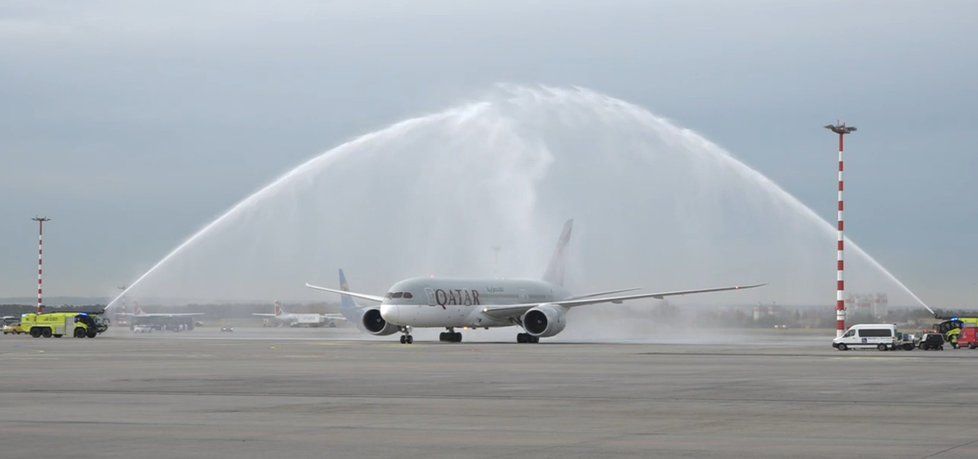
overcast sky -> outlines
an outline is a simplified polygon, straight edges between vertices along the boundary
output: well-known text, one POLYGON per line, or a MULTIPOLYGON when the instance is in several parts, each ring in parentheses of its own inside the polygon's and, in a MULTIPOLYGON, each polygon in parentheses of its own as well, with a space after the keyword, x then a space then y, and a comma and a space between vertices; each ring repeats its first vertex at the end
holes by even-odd
POLYGON ((139 275, 183 239, 255 189, 304 160, 349 139, 411 116, 436 111, 472 97, 497 82, 583 86, 638 104, 705 135, 781 185, 830 221, 835 219, 835 140, 821 126, 840 117, 860 128, 848 143, 847 228, 852 237, 932 305, 978 307, 978 111, 978 2, 643 2, 287 2, 147 2, 3 1, 0 10, 0 297, 33 295, 36 213, 53 217, 47 232, 49 295, 101 295, 139 275))

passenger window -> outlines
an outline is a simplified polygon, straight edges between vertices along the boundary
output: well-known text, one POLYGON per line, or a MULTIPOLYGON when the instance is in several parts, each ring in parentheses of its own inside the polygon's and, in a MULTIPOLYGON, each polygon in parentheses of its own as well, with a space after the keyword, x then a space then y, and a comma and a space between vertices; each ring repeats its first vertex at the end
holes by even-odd
POLYGON ((393 292, 392 298, 400 298, 403 296, 403 292, 395 292, 394 294, 393 292))
POLYGON ((409 292, 404 292, 403 297, 403 298, 408 299, 413 299, 413 294, 409 292))

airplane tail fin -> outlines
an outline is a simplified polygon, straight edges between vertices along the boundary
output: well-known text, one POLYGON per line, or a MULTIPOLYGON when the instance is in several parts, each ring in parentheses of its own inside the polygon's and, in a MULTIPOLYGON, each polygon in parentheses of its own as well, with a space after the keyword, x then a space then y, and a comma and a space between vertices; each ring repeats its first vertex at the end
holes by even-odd
MULTIPOLYGON (((353 297, 349 295, 341 294, 340 312, 346 319, 352 322, 357 322, 359 318, 358 310, 361 308, 356 302, 353 297)), ((344 291, 349 291, 349 285, 342 269, 339 269, 339 277, 340 289, 344 291)))
POLYGON ((137 302, 134 307, 134 314, 137 315, 144 315, 144 312, 137 302))
POLYGON ((274 306, 274 315, 277 317, 283 315, 285 311, 280 302, 276 300, 276 301, 273 302, 274 306))
POLYGON ((573 225, 573 219, 569 219, 564 224, 563 229, 552 256, 546 271, 543 276, 543 280, 558 285, 563 285, 565 270, 566 252, 566 248, 569 242, 571 236, 573 225))

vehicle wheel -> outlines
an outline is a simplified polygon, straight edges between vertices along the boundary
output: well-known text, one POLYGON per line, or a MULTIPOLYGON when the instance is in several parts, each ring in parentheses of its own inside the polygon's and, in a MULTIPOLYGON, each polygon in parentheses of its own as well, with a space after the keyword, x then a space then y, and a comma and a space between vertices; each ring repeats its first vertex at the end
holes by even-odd
POLYGON ((848 348, 846 344, 840 343, 837 348, 840 351, 846 351, 848 348))
POLYGON ((406 335, 401 335, 400 338, 400 343, 402 344, 406 344, 406 335))
POLYGON ((878 350, 881 351, 885 351, 887 350, 887 346, 884 344, 879 344, 877 347, 878 350))
POLYGON ((88 332, 87 330, 86 336, 89 338, 94 338, 97 336, 97 332, 93 330, 89 330, 88 332))
POLYGON ((73 333, 74 338, 83 338, 86 336, 86 332, 84 329, 80 328, 76 328, 73 333))
POLYGON ((52 332, 50 328, 43 328, 41 332, 41 335, 46 338, 50 338, 52 336, 52 332))
POLYGON ((30 332, 29 333, 32 337, 37 338, 41 336, 41 330, 38 328, 31 328, 30 332))
POLYGON ((60 338, 64 335, 60 334, 54 334, 53 337, 58 338, 60 338))
POLYGON ((969 349, 973 349, 972 350, 976 348, 976 345, 974 344, 970 344, 969 347, 969 349))
POLYGON ((906 351, 912 351, 914 348, 913 344, 907 343, 908 344, 904 344, 903 349, 906 351))

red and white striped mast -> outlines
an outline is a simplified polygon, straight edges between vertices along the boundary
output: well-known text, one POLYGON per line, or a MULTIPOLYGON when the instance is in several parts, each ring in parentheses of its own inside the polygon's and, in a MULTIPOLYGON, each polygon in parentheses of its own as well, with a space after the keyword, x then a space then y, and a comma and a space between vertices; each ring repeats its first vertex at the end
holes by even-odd
POLYGON ((839 139, 838 162, 838 204, 837 215, 838 219, 837 230, 837 292, 836 299, 837 337, 841 337, 845 330, 845 323, 846 315, 844 294, 845 290, 844 275, 844 202, 843 198, 844 184, 843 178, 844 166, 843 156, 844 150, 844 136, 856 131, 856 127, 848 126, 843 123, 823 126, 837 134, 839 139))
POLYGON ((41 315, 44 311, 42 292, 43 282, 43 228, 44 222, 50 221, 50 219, 45 217, 35 217, 31 219, 38 222, 39 226, 38 265, 38 279, 37 302, 37 313, 41 315))

